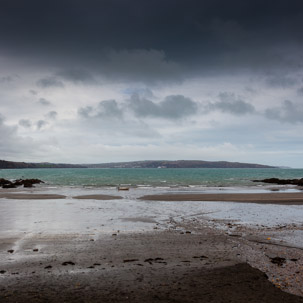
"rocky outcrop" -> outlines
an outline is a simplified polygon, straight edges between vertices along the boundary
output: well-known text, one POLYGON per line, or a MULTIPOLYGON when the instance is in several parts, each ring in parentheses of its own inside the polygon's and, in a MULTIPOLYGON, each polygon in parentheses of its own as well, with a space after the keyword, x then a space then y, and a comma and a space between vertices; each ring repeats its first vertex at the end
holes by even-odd
POLYGON ((287 179, 271 178, 267 178, 269 179, 257 180, 253 180, 253 182, 260 182, 273 184, 286 185, 292 185, 303 186, 303 178, 299 179, 287 179))
POLYGON ((45 183, 41 180, 37 179, 20 179, 13 181, 7 180, 3 178, 0 178, 0 187, 5 188, 15 188, 19 186, 27 187, 33 187, 34 183, 35 184, 45 183))

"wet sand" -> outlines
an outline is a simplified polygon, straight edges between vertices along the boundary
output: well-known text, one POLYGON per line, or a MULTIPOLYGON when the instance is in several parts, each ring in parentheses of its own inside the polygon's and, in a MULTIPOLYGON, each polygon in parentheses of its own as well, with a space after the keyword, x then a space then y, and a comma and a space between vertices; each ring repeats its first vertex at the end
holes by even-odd
POLYGON ((269 204, 295 205, 303 205, 303 193, 241 193, 227 194, 229 193, 219 194, 216 193, 212 194, 171 194, 151 195, 147 195, 139 198, 143 200, 156 201, 209 201, 232 202, 254 203, 269 204))
MULTIPOLYGON (((301 222, 301 204, 302 194, 287 193, 251 194, 196 194, 152 195, 161 201, 173 201, 149 203, 149 198, 118 200, 116 196, 104 195, 80 195, 72 194, 64 200, 57 200, 50 194, 43 194, 42 197, 52 196, 53 201, 40 201, 32 198, 42 194, 3 193, 3 195, 18 195, 12 200, 0 200, 0 302, 179 302, 276 302, 303 302, 303 247, 299 245, 291 245, 280 238, 282 232, 297 233, 300 237, 303 228, 303 224, 289 224, 295 221, 294 213, 290 212, 291 221, 284 225, 266 224, 263 216, 259 221, 266 225, 243 225, 232 217, 235 211, 234 206, 230 206, 224 210, 228 216, 223 219, 210 217, 230 203, 217 203, 219 209, 208 207, 216 204, 198 202, 213 196, 214 201, 233 201, 237 196, 240 202, 251 202, 258 201, 265 204, 271 201, 287 205, 289 201, 295 201, 298 206, 269 205, 257 206, 252 210, 258 218, 268 209, 267 217, 277 217, 274 209, 284 208, 291 209, 298 214, 297 222, 301 222), (113 201, 98 201, 98 197, 115 197, 113 201), (21 194, 26 199, 34 201, 20 201, 21 194), (166 200, 166 198, 176 198, 181 200, 166 200), (194 201, 191 203, 184 203, 180 201, 194 201)), ((236 204, 235 209, 243 208, 246 213, 254 204, 236 204)), ((286 217, 286 210, 280 212, 281 216, 286 217)))
MULTIPOLYGON (((65 199, 66 197, 65 195, 51 194, 44 194, 38 193, 40 194, 19 193, 0 193, 0 199, 2 198, 18 200, 36 200, 57 199, 65 199)), ((101 200, 113 200, 122 199, 122 197, 120 196, 106 195, 94 194, 96 195, 83 195, 75 196, 72 198, 77 199, 82 199, 101 200)))
POLYGON ((55 199, 65 199, 66 197, 67 196, 55 194, 44 194, 38 193, 40 194, 19 193, 15 193, 3 192, 5 193, 0 193, 0 198, 19 200, 36 200, 55 199))
POLYGON ((72 198, 77 199, 83 199, 100 200, 111 200, 122 199, 122 197, 121 196, 105 195, 96 194, 92 195, 83 195, 75 196, 72 198))
POLYGON ((247 249, 241 240, 216 231, 207 227, 200 227, 200 232, 190 233, 175 230, 151 233, 143 233, 104 235, 93 234, 85 235, 30 235, 13 238, 1 238, 0 302, 148 302, 248 302, 303 302, 303 298, 282 291, 279 285, 271 283, 263 272, 248 265, 247 260, 251 248, 247 249))
MULTIPOLYGON (((292 205, 303 205, 303 193, 231 193, 193 194, 194 193, 178 194, 166 194, 146 195, 138 198, 141 200, 152 201, 204 201, 211 202, 209 201, 231 202, 254 203, 269 204, 292 205)), ((2 198, 18 200, 34 200, 57 199, 63 199, 68 198, 64 195, 57 194, 29 193, 21 193, 3 192, 0 193, 0 199, 2 198)), ((91 194, 87 195, 72 196, 73 199, 91 200, 114 200, 123 199, 123 197, 118 195, 96 194, 91 194)))

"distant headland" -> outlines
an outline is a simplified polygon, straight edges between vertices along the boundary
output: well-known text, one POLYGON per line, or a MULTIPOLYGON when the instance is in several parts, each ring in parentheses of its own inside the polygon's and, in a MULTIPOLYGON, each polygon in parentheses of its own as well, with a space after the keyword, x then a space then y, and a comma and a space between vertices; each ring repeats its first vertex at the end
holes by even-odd
POLYGON ((12 169, 35 168, 277 168, 272 166, 258 164, 246 163, 235 162, 221 161, 212 161, 190 160, 178 160, 174 161, 160 160, 153 161, 155 160, 138 161, 128 162, 103 163, 97 164, 76 164, 54 163, 50 163, 46 162, 38 163, 16 162, 10 161, 0 160, 0 169, 12 169))

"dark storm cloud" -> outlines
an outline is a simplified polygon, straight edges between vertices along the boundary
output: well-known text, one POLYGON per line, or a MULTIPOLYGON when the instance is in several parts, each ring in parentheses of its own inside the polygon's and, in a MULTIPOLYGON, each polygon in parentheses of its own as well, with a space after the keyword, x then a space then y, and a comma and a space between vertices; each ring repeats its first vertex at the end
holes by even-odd
POLYGON ((187 117, 192 115, 196 113, 198 108, 197 104, 189 98, 185 97, 182 95, 171 95, 166 97, 162 102, 156 103, 147 99, 141 97, 137 94, 133 94, 129 102, 129 108, 132 109, 137 117, 152 117, 172 119, 179 119, 187 117))
POLYGON ((59 80, 54 76, 50 76, 48 77, 39 79, 37 82, 37 86, 38 86, 42 88, 49 88, 56 87, 63 88, 64 86, 63 82, 59 80))
POLYGON ((219 97, 220 101, 212 103, 209 103, 206 107, 206 111, 214 111, 218 110, 227 113, 238 115, 252 114, 256 112, 256 111, 253 105, 244 101, 233 93, 223 92, 218 95, 220 96, 219 97))
POLYGON ((280 107, 271 108, 266 110, 265 112, 265 116, 270 119, 279 121, 281 122, 296 123, 300 122, 301 124, 303 121, 303 109, 302 105, 300 105, 296 104, 291 101, 287 100, 285 100, 280 107))
MULTIPOLYGON (((144 1, 138 0, 89 1, 67 0, 58 2, 49 0, 42 1, 38 0, 3 0, 0 4, 0 26, 1 52, 6 55, 29 57, 36 62, 58 67, 63 70, 61 76, 77 82, 91 80, 90 76, 70 71, 79 66, 79 70, 90 70, 113 79, 119 78, 141 80, 147 82, 160 78, 164 80, 181 80, 185 77, 206 73, 210 70, 229 70, 243 67, 266 70, 270 68, 281 68, 294 69, 301 68, 303 63, 301 59, 303 35, 303 3, 299 0, 270 0, 265 2, 260 0, 250 1, 233 0, 229 1, 209 0, 203 1, 165 0, 144 1)), ((54 78, 39 81, 41 87, 49 87, 57 84, 54 78)))
POLYGON ((69 69, 61 71, 62 72, 57 73, 58 76, 60 76, 66 80, 76 83, 95 83, 96 81, 91 73, 86 70, 78 69, 76 69, 72 68, 74 69, 69 69))

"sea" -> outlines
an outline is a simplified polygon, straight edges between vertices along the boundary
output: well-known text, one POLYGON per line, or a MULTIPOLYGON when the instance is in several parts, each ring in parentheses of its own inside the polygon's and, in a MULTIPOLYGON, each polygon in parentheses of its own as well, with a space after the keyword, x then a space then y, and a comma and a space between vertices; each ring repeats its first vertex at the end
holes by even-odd
POLYGON ((148 187, 153 188, 213 188, 227 187, 248 188, 267 186, 266 184, 253 182, 253 180, 261 180, 267 178, 295 179, 303 177, 303 169, 293 169, 269 168, 265 169, 225 168, 175 168, 171 169, 163 168, 123 168, 105 169, 71 168, 67 169, 55 168, 50 169, 45 168, 41 169, 4 169, 0 170, 0 178, 4 178, 12 180, 17 179, 22 179, 35 178, 43 180, 47 185, 54 186, 65 186, 107 188, 114 188, 118 186, 128 186, 132 188, 148 187))

